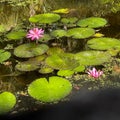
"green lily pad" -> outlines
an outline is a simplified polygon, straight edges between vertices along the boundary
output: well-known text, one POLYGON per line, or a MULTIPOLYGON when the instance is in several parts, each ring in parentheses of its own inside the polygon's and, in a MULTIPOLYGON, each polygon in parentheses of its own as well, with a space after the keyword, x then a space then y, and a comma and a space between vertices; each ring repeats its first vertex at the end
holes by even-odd
POLYGON ((81 65, 79 66, 78 66, 74 69, 72 70, 75 72, 84 72, 85 68, 85 66, 81 65))
POLYGON ((66 36, 67 33, 66 30, 58 29, 60 30, 55 30, 51 32, 51 36, 58 38, 66 36))
POLYGON ((62 70, 66 70, 66 69, 70 70, 76 68, 79 64, 74 58, 66 54, 61 54, 57 55, 59 54, 55 54, 53 55, 52 55, 46 58, 45 62, 46 64, 54 69, 62 70))
POLYGON ((41 14, 35 15, 29 18, 29 21, 35 23, 40 22, 38 23, 45 24, 50 24, 59 20, 60 19, 60 15, 52 13, 43 13, 45 14, 41 14))
POLYGON ((95 34, 95 30, 91 28, 71 28, 73 29, 69 29, 67 33, 67 37, 71 37, 77 39, 81 39, 88 38, 94 35, 95 34))
POLYGON ((81 52, 75 54, 75 59, 78 60, 81 65, 99 65, 105 63, 103 62, 108 62, 110 60, 111 56, 111 55, 106 52, 96 51, 91 51, 93 50, 89 51, 85 51, 81 52))
POLYGON ((24 31, 13 31, 15 32, 11 32, 6 35, 9 40, 18 40, 24 38, 26 36, 26 32, 24 31))
POLYGON ((120 40, 113 38, 101 37, 103 38, 94 38, 88 41, 87 43, 88 47, 93 48, 91 49, 102 50, 115 49, 120 50, 120 40))
POLYGON ((47 41, 54 39, 48 34, 43 34, 45 35, 38 40, 40 42, 49 42, 47 41))
POLYGON ((67 76, 71 76, 75 73, 74 72, 73 70, 59 70, 57 73, 57 75, 62 76, 69 77, 67 76))
POLYGON ((35 62, 30 61, 26 61, 24 62, 20 62, 17 64, 16 64, 15 68, 20 71, 33 71, 38 69, 39 68, 41 67, 35 62))
POLYGON ((55 76, 51 76, 53 77, 50 77, 48 81, 46 80, 48 79, 44 78, 37 79, 30 84, 28 88, 28 92, 30 95, 31 96, 36 99, 43 102, 53 102, 58 101, 65 97, 70 93, 72 89, 72 85, 71 84, 67 79, 55 76))
POLYGON ((55 10, 52 12, 56 13, 60 13, 65 14, 69 13, 69 9, 67 8, 63 8, 61 9, 55 10))
POLYGON ((50 48, 46 45, 44 44, 42 44, 28 43, 27 44, 23 44, 19 46, 14 49, 14 55, 16 55, 18 57, 24 58, 28 58, 38 56, 44 54, 46 52, 48 52, 46 51, 50 48))
POLYGON ((77 25, 81 27, 85 27, 96 28, 102 27, 106 25, 107 24, 107 20, 103 18, 97 17, 88 17, 90 18, 86 18, 78 21, 77 25))
POLYGON ((72 18, 62 18, 61 21, 63 24, 72 24, 76 22, 77 22, 78 18, 74 17, 70 17, 72 18))
POLYGON ((64 53, 64 50, 58 47, 50 47, 48 51, 47 52, 48 55, 51 55, 64 53))
POLYGON ((2 49, 0 49, 0 63, 1 63, 9 59, 11 55, 11 53, 2 49))
POLYGON ((13 107, 14 107, 16 103, 16 98, 12 93, 8 92, 4 92, 0 94, 0 115, 4 114, 10 111, 10 109, 11 111, 13 107))
POLYGON ((37 72, 44 74, 51 73, 55 70, 54 69, 48 66, 44 65, 45 66, 42 66, 40 70, 37 72))

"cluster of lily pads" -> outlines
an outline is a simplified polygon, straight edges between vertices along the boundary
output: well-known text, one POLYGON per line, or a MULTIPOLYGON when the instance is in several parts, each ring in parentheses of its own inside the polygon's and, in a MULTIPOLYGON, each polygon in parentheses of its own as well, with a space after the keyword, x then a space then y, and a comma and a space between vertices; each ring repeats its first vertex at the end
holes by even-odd
MULTIPOLYGON (((107 20, 103 18, 97 17, 91 17, 83 19, 79 19, 75 17, 71 18, 61 17, 59 14, 55 13, 43 13, 45 14, 41 14, 35 15, 29 18, 29 22, 40 28, 44 29, 45 34, 40 39, 39 38, 37 43, 33 41, 28 42, 30 41, 26 38, 27 30, 12 31, 10 32, 6 35, 8 41, 25 41, 20 45, 16 46, 13 51, 13 53, 16 57, 21 58, 22 58, 22 61, 20 61, 16 64, 15 69, 22 72, 37 71, 41 74, 46 74, 51 73, 55 71, 57 71, 57 75, 55 76, 51 76, 48 80, 45 78, 39 78, 32 82, 28 87, 28 91, 29 95, 36 99, 41 101, 44 102, 52 102, 60 100, 66 96, 70 93, 72 89, 72 85, 70 81, 63 77, 71 76, 75 74, 76 73, 84 72, 86 66, 95 65, 100 65, 106 62, 109 62, 113 55, 115 57, 120 50, 120 40, 113 38, 103 37, 95 38, 96 30, 101 27, 105 26, 107 24, 107 20), (71 37, 72 39, 73 40, 79 39, 83 40, 87 40, 87 46, 89 49, 80 52, 74 53, 70 53, 66 51, 59 47, 50 47, 48 43, 51 39, 51 42, 53 39, 62 40, 62 38, 67 38, 68 41, 71 37)), ((11 53, 2 49, 0 51, 0 61, 1 63, 9 59, 11 55, 11 53)), ((16 102, 15 96, 11 96, 13 98, 8 98, 9 101, 6 102, 9 104, 11 109, 15 104, 16 102)), ((4 106, 3 102, 0 101, 0 114, 3 106, 6 110, 6 106, 4 106)), ((4 93, 2 93, 0 97, 3 96, 2 100, 4 100, 4 93)), ((7 97, 10 97, 11 97, 10 93, 9 92, 7 97)), ((9 108, 5 111, 9 111, 9 108)))

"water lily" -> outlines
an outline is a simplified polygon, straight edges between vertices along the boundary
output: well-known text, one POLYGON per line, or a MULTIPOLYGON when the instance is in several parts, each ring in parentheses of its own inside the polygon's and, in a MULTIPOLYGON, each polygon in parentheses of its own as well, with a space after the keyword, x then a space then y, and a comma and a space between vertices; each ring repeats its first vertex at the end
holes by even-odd
POLYGON ((97 72, 96 68, 91 69, 93 70, 88 70, 88 72, 87 72, 91 77, 98 78, 103 74, 103 71, 98 70, 97 72))
POLYGON ((41 38, 42 36, 43 38, 44 30, 36 28, 34 28, 30 30, 29 31, 26 37, 31 39, 32 40, 37 40, 41 38))

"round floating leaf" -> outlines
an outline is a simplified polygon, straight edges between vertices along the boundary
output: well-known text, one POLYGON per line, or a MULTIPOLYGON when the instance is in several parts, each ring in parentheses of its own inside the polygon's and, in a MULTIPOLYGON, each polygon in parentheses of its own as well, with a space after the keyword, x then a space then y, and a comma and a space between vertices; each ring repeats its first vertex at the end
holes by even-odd
POLYGON ((74 71, 70 70, 59 70, 57 73, 57 75, 62 76, 67 76, 65 77, 70 76, 74 74, 74 71))
POLYGON ((79 63, 74 59, 72 59, 74 58, 70 56, 66 54, 67 55, 63 54, 64 55, 58 54, 60 55, 55 54, 53 55, 52 55, 46 58, 45 63, 49 66, 55 69, 57 69, 61 70, 62 69, 63 70, 68 69, 69 70, 73 69, 78 66, 79 63))
POLYGON ((67 33, 67 37, 71 37, 77 39, 81 39, 88 38, 94 35, 95 33, 94 29, 90 28, 71 28, 73 29, 69 29, 67 33))
POLYGON ((5 61, 10 58, 11 54, 11 53, 2 49, 0 49, 0 63, 4 62, 5 61))
POLYGON ((69 18, 62 18, 61 21, 62 23, 67 24, 71 24, 75 23, 78 19, 79 18, 73 17, 69 18))
POLYGON ((78 66, 74 69, 72 70, 75 72, 83 72, 85 70, 85 66, 79 65, 81 66, 78 66))
POLYGON ((101 37, 103 38, 94 38, 88 41, 87 43, 88 47, 93 48, 91 49, 104 50, 112 49, 116 49, 120 50, 120 40, 113 38, 101 37))
POLYGON ((57 13, 61 13, 65 14, 69 13, 69 9, 67 8, 63 8, 61 9, 55 10, 52 12, 57 13))
POLYGON ((51 36, 58 38, 66 36, 67 32, 65 30, 59 29, 60 30, 55 30, 51 32, 51 36))
POLYGON ((44 34, 44 36, 39 39, 39 42, 46 42, 53 39, 49 34, 44 34))
POLYGON ((91 18, 86 18, 78 21, 77 25, 83 27, 85 27, 96 28, 105 26, 107 24, 107 20, 103 18, 97 17, 89 17, 91 18))
POLYGON ((26 36, 26 32, 24 31, 13 31, 15 32, 11 32, 7 34, 7 38, 10 40, 16 40, 21 39, 26 36))
POLYGON ((51 55, 64 53, 63 49, 62 49, 58 47, 53 47, 49 48, 49 50, 47 52, 48 55, 51 55))
POLYGON ((18 56, 16 57, 27 58, 32 57, 44 54, 49 48, 47 45, 43 44, 28 43, 27 44, 23 44, 19 46, 14 49, 14 55, 18 56))
POLYGON ((30 61, 24 61, 26 62, 21 62, 16 65, 15 68, 20 71, 33 71, 41 67, 38 65, 37 64, 37 63, 30 61))
POLYGON ((55 76, 51 76, 53 77, 50 77, 48 81, 47 80, 46 78, 41 78, 34 81, 29 85, 28 89, 28 93, 34 98, 43 102, 52 102, 57 101, 65 97, 70 93, 72 89, 72 85, 71 84, 67 79, 55 76))
POLYGON ((76 54, 75 56, 76 60, 78 60, 81 65, 99 65, 105 62, 108 62, 109 61, 111 57, 110 54, 106 53, 108 52, 94 51, 85 51, 77 53, 76 54))
POLYGON ((29 18, 29 21, 34 23, 38 22, 42 24, 48 24, 58 21, 60 19, 60 15, 51 13, 43 13, 45 14, 41 14, 35 15, 29 18))
POLYGON ((0 114, 4 114, 8 112, 15 106, 16 102, 16 98, 12 93, 8 92, 4 92, 0 94, 0 114))
POLYGON ((55 70, 50 67, 45 65, 44 66, 43 65, 39 71, 39 73, 45 74, 50 73, 51 73, 55 70))

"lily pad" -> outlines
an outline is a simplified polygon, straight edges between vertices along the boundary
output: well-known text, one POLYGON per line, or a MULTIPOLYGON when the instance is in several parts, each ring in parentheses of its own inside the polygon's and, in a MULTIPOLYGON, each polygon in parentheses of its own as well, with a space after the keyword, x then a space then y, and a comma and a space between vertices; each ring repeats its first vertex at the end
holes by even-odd
POLYGON ((29 21, 35 23, 40 22, 38 23, 45 24, 50 24, 59 20, 60 19, 60 15, 52 13, 43 13, 45 14, 41 14, 35 15, 29 18, 29 21))
POLYGON ((95 34, 95 30, 91 28, 71 28, 73 29, 69 29, 67 33, 67 37, 71 37, 77 39, 81 39, 88 38, 94 35, 95 34))
POLYGON ((44 44, 42 44, 28 43, 27 44, 23 44, 19 46, 14 49, 14 55, 18 56, 16 57, 24 58, 28 58, 38 56, 44 54, 46 52, 48 52, 46 51, 50 48, 46 45, 44 44))
POLYGON ((2 49, 0 49, 0 63, 1 63, 9 59, 11 55, 11 53, 2 49))
POLYGON ((58 101, 65 97, 70 93, 72 89, 72 85, 71 84, 67 79, 55 76, 53 76, 48 79, 50 80, 48 80, 45 78, 43 78, 37 79, 30 84, 28 88, 28 92, 30 95, 31 96, 36 99, 43 102, 53 102, 58 101))
POLYGON ((26 61, 24 62, 19 62, 15 67, 17 70, 22 71, 33 71, 38 69, 39 68, 41 67, 35 62, 30 61, 26 61))
POLYGON ((115 49, 120 50, 120 40, 113 38, 101 37, 103 38, 94 38, 88 41, 87 43, 88 47, 93 48, 91 49, 102 50, 115 49))
POLYGON ((59 47, 50 47, 48 51, 47 52, 48 55, 51 55, 64 53, 64 50, 59 47))
POLYGON ((9 40, 18 40, 24 38, 26 36, 26 32, 24 31, 13 31, 15 32, 11 32, 6 35, 9 40))
POLYGON ((78 66, 74 69, 72 70, 75 72, 84 72, 85 68, 85 66, 81 65, 79 66, 78 66))
POLYGON ((44 65, 45 66, 42 66, 40 70, 37 72, 44 74, 51 73, 55 70, 54 69, 48 66, 44 65))
POLYGON ((78 18, 74 17, 70 17, 72 18, 62 18, 61 21, 63 24, 72 24, 76 22, 77 22, 78 18))
POLYGON ((54 39, 48 34, 43 34, 45 35, 38 40, 40 42, 49 42, 47 41, 54 39))
POLYGON ((86 27, 93 28, 97 28, 105 26, 107 24, 107 20, 103 18, 97 17, 88 17, 90 18, 86 18, 78 21, 77 25, 81 27, 86 27))
POLYGON ((77 53, 76 52, 75 59, 78 60, 81 65, 99 65, 105 63, 103 62, 108 62, 110 60, 111 56, 111 55, 106 52, 96 51, 91 51, 93 50, 89 51, 85 51, 77 53))
POLYGON ((55 13, 60 13, 65 14, 69 13, 69 9, 67 8, 62 8, 60 9, 52 11, 55 13))
POLYGON ((55 30, 51 32, 51 36, 58 38, 66 36, 67 33, 66 30, 58 29, 60 30, 55 30))
POLYGON ((58 76, 65 76, 66 77, 71 76, 75 73, 74 72, 73 70, 59 70, 57 73, 58 76))
POLYGON ((0 115, 4 114, 10 111, 10 109, 11 111, 14 106, 15 106, 16 102, 16 97, 10 92, 6 92, 8 91, 1 93, 0 96, 0 115))
POLYGON ((52 55, 46 58, 45 62, 46 64, 54 69, 61 70, 66 70, 66 69, 70 70, 76 68, 79 64, 74 58, 66 54, 65 56, 65 54, 61 55, 62 54, 57 55, 59 54, 56 54, 52 55))

